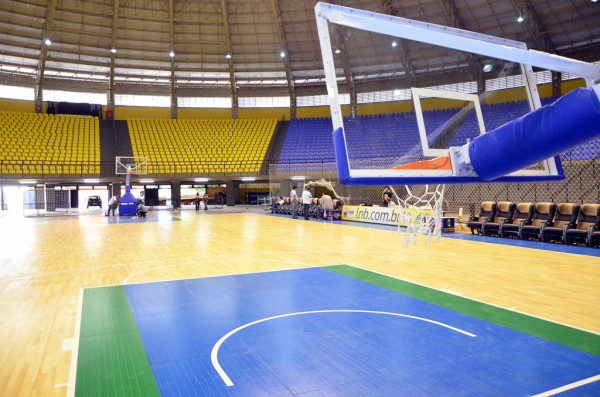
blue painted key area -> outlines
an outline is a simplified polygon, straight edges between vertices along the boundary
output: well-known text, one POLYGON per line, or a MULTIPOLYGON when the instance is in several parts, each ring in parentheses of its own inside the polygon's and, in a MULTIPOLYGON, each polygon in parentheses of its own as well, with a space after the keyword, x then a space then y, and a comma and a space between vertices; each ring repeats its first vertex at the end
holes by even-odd
MULTIPOLYGON (((600 374, 600 357, 589 354, 453 311, 321 268, 305 269, 132 285, 125 288, 162 396, 525 396, 538 394, 600 374)), ((564 395, 600 395, 600 380, 571 390, 564 395)))

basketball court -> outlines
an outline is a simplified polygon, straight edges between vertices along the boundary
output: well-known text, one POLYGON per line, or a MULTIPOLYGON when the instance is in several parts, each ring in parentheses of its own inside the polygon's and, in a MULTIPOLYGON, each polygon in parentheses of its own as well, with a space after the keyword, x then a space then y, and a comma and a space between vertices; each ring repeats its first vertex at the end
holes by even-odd
POLYGON ((558 388, 568 388, 567 395, 594 395, 598 393, 600 320, 597 316, 600 251, 573 246, 571 253, 548 250, 562 245, 536 242, 523 246, 500 244, 509 239, 472 239, 442 237, 441 241, 403 248, 403 237, 393 228, 371 228, 347 222, 293 220, 289 217, 269 215, 258 209, 237 208, 211 211, 151 211, 146 219, 119 217, 110 220, 100 214, 48 219, 2 218, 2 307, 4 315, 2 361, 4 390, 18 390, 21 395, 97 395, 436 395, 445 392, 456 395, 542 395, 558 388))
POLYGON ((365 395, 551 395, 559 390, 571 391, 579 395, 600 393, 600 364, 598 336, 345 265, 320 268, 301 269, 99 288, 85 291, 77 377, 77 395, 115 395, 123 392, 133 378, 142 395, 269 395, 273 396, 316 395, 360 396, 365 395))
MULTIPOLYGON (((458 29, 319 2, 315 11, 331 117, 335 173, 304 166, 318 176, 333 179, 351 193, 354 186, 376 187, 379 201, 381 185, 405 186, 402 219, 391 228, 269 215, 257 208, 199 211, 180 210, 180 194, 173 195, 172 209, 151 211, 145 219, 135 217, 141 199, 133 194, 130 179, 145 176, 154 165, 141 153, 115 159, 115 175, 125 178, 125 192, 119 200, 119 217, 108 218, 94 213, 40 219, 0 218, 0 301, 5 325, 0 329, 3 395, 52 396, 435 396, 600 396, 600 249, 459 234, 441 237, 445 184, 520 183, 559 181, 565 178, 559 154, 598 137, 599 66, 527 49, 524 43, 458 29), (351 31, 354 41, 372 42, 377 34, 439 47, 439 59, 474 63, 475 57, 512 66, 501 73, 519 75, 524 83, 515 97, 527 100, 527 109, 504 120, 481 109, 494 93, 478 86, 473 90, 406 88, 397 92, 413 100, 402 104, 415 113, 415 128, 398 128, 396 124, 377 124, 367 135, 355 120, 344 120, 336 70, 337 38, 351 31), (588 87, 574 90, 543 107, 533 67, 581 77, 588 87), (353 148, 372 139, 399 152, 373 151, 364 159, 353 148), (430 98, 447 107, 435 122, 422 115, 430 98), (402 130, 405 148, 390 145, 378 134, 402 130), (408 185, 427 186, 420 194, 408 185)), ((293 173, 269 172, 269 185, 287 193, 293 173)), ((377 67, 396 71, 398 60, 394 59, 377 67)), ((344 56, 348 64, 365 57, 358 52, 344 56)), ((66 190, 51 193, 66 203, 66 190)), ((354 189, 355 201, 366 196, 354 189)), ((387 47, 369 45, 386 54, 387 47)))

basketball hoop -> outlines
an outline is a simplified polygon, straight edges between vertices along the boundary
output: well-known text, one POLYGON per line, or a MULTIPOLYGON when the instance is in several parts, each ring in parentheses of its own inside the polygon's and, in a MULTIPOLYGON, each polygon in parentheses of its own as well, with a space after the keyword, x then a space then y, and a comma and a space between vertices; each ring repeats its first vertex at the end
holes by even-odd
POLYGON ((117 156, 115 164, 115 174, 120 175, 147 175, 147 161, 146 157, 133 157, 117 156))
POLYGON ((127 168, 126 173, 126 185, 130 185, 130 179, 131 175, 133 175, 137 174, 137 167, 134 165, 128 164, 126 168, 127 168))
POLYGON ((391 190, 398 201, 396 204, 402 209, 405 229, 403 229, 398 224, 398 232, 404 231, 404 247, 408 247, 411 244, 417 244, 417 235, 424 235, 426 245, 432 241, 439 241, 441 237, 442 227, 442 208, 444 197, 445 185, 441 184, 434 187, 429 185, 419 186, 404 186, 405 190, 401 197, 397 194, 393 187, 390 186, 391 190))

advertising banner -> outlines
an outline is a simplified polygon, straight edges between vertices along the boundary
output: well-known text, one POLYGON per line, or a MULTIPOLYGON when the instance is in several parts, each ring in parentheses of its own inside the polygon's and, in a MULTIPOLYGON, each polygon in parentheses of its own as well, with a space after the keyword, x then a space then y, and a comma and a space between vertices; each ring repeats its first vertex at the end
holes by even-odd
POLYGON ((420 224, 424 213, 426 215, 432 214, 430 209, 420 209, 410 208, 404 209, 400 207, 377 207, 361 206, 343 205, 342 220, 381 224, 406 226, 404 214, 407 212, 413 217, 417 217, 416 224, 420 224))

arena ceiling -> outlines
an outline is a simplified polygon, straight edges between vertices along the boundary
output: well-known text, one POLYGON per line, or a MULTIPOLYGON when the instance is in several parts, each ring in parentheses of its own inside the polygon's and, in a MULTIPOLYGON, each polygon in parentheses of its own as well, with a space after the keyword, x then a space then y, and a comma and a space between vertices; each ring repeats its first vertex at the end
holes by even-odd
MULTIPOLYGON (((163 93, 181 96, 220 96, 305 95, 324 94, 324 75, 316 27, 313 0, 0 0, 0 84, 7 84, 119 93, 163 93)), ((600 3, 589 0, 337 0, 330 3, 453 27, 524 42, 531 48, 591 62, 600 61, 600 3)), ((362 34, 346 28, 333 27, 331 31, 339 78, 344 81, 347 91, 388 87, 391 80, 397 87, 425 86, 434 82, 475 81, 488 78, 480 69, 490 60, 401 40, 396 47, 389 46, 395 38, 362 34)))

